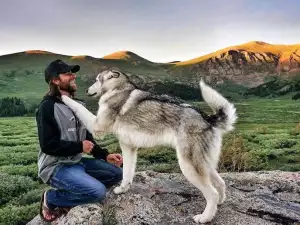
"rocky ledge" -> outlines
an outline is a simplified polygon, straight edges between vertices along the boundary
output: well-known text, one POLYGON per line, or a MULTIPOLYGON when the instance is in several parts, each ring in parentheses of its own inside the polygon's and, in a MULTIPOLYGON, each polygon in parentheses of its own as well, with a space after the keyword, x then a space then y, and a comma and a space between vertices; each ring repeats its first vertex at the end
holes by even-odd
MULTIPOLYGON (((127 193, 120 195, 114 195, 111 190, 108 191, 106 201, 101 204, 91 204, 75 207, 65 216, 52 223, 56 225, 112 225, 116 224, 121 225, 196 225, 192 218, 195 215, 203 212, 206 202, 201 193, 187 181, 182 174, 166 174, 149 171, 143 172, 137 172, 135 178, 133 186, 127 193)), ((300 225, 300 172, 291 172, 272 171, 268 172, 222 173, 221 175, 226 182, 227 190, 227 197, 225 203, 219 206, 216 216, 210 224, 217 225, 276 225, 280 224, 291 225, 300 225)), ((28 225, 36 225, 43 224, 37 215, 28 225)))

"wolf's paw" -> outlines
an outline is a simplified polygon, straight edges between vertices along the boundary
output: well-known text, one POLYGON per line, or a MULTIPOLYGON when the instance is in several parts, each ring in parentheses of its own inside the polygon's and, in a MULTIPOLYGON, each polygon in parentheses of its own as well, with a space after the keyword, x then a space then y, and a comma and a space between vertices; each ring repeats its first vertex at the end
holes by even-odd
POLYGON ((204 223, 211 222, 212 218, 212 216, 210 216, 202 214, 198 214, 197 216, 196 214, 193 218, 196 223, 204 223))
POLYGON ((129 185, 126 187, 118 186, 114 188, 113 192, 116 194, 126 193, 124 192, 128 191, 129 187, 129 185))
POLYGON ((219 194, 220 198, 219 196, 219 200, 218 203, 219 205, 224 203, 226 199, 226 195, 224 192, 223 194, 219 194))
POLYGON ((71 98, 67 97, 69 96, 63 95, 61 96, 61 100, 65 103, 71 98))

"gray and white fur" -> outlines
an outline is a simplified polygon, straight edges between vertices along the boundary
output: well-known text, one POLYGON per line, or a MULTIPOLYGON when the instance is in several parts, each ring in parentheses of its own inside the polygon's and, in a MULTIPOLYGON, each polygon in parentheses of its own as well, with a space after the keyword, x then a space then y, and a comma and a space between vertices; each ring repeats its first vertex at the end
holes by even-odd
POLYGON ((220 94, 202 81, 199 83, 203 98, 213 111, 214 115, 207 115, 199 110, 187 104, 183 104, 166 95, 154 95, 149 92, 138 89, 123 72, 115 70, 107 70, 98 74, 95 83, 86 90, 87 95, 99 98, 99 108, 96 116, 79 103, 66 96, 62 96, 63 102, 73 110, 76 115, 93 135, 97 137, 102 137, 107 134, 114 134, 118 138, 123 157, 123 179, 120 186, 114 188, 114 193, 118 194, 126 192, 131 187, 136 167, 137 149, 158 146, 169 146, 176 150, 178 161, 182 172, 189 182, 199 189, 203 194, 207 202, 204 212, 193 217, 196 223, 205 223, 211 221, 215 216, 217 209, 217 204, 223 203, 225 199, 225 182, 218 174, 217 167, 221 149, 223 134, 234 129, 233 125, 237 119, 235 107, 220 94))

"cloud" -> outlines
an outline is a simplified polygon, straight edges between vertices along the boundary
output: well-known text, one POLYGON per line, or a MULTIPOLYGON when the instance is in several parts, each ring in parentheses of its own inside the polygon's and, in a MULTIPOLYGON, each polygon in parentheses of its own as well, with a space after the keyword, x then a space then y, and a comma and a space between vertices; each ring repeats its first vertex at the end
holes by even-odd
POLYGON ((251 40, 272 41, 276 43, 291 43, 299 42, 298 38, 300 33, 299 13, 297 12, 300 2, 291 0, 287 3, 276 0, 254 1, 246 0, 235 0, 229 1, 225 0, 209 1, 189 0, 185 1, 173 0, 159 0, 147 1, 140 0, 106 1, 92 0, 88 1, 70 0, 53 0, 49 1, 43 0, 12 0, 0 4, 0 54, 28 49, 42 49, 71 55, 84 54, 100 57, 117 50, 130 50, 150 60, 159 61, 186 60, 230 45, 239 44, 251 40))

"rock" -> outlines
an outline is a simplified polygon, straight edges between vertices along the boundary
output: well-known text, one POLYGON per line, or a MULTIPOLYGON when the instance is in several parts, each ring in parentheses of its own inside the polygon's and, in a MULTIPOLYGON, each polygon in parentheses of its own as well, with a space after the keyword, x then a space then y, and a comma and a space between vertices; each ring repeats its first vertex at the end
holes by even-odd
MULTIPOLYGON (((196 224, 192 218, 195 214, 203 213, 206 202, 201 192, 189 183, 182 174, 166 174, 149 171, 137 172, 134 181, 132 188, 125 194, 117 195, 113 194, 112 189, 108 191, 105 202, 97 204, 89 204, 75 207, 65 216, 52 223, 58 225, 109 225, 117 224, 120 225, 155 225, 159 224, 164 225, 189 225, 196 224)), ((221 173, 226 183, 227 189, 227 199, 223 204, 218 207, 217 213, 211 224, 216 225, 276 225, 283 224, 300 225, 300 172, 289 172, 271 171, 267 172, 221 173)), ((36 225, 43 224, 37 216, 26 225, 36 225)))

